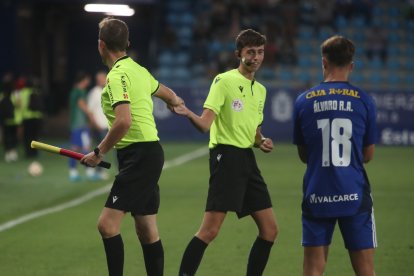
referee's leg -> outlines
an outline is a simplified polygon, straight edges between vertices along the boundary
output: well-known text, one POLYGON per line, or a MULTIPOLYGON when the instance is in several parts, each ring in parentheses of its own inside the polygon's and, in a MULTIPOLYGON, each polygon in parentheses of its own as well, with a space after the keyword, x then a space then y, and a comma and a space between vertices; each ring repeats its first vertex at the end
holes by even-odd
POLYGON ((164 252, 161 240, 160 239, 157 225, 156 220, 156 215, 155 214, 151 215, 134 215, 136 232, 142 247, 147 275, 150 276, 162 276, 164 268, 164 252))
POLYGON ((225 218, 226 214, 225 212, 212 211, 208 211, 204 213, 204 218, 199 230, 193 238, 189 243, 183 255, 181 263, 179 272, 179 276, 191 276, 195 275, 203 256, 205 250, 210 242, 215 239, 219 232, 221 226, 225 218))
POLYGON ((251 215, 255 222, 258 228, 259 234, 252 247, 249 256, 247 268, 247 276, 258 276, 262 275, 269 258, 270 252, 278 233, 278 229, 275 217, 272 208, 266 208, 266 209, 254 212, 251 215))
POLYGON ((109 276, 123 276, 124 256, 124 247, 122 238, 120 234, 120 227, 122 220, 125 215, 124 211, 104 207, 99 218, 98 223, 98 229, 102 237, 104 245, 107 261, 109 276))

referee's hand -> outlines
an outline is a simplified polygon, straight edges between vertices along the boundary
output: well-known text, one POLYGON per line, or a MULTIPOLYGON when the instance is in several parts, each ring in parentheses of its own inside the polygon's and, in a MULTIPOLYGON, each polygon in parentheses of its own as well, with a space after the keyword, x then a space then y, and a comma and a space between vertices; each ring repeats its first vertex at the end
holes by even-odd
POLYGON ((268 138, 264 138, 266 139, 263 139, 262 143, 261 143, 259 148, 264 152, 267 153, 271 152, 273 149, 273 143, 272 139, 268 138))

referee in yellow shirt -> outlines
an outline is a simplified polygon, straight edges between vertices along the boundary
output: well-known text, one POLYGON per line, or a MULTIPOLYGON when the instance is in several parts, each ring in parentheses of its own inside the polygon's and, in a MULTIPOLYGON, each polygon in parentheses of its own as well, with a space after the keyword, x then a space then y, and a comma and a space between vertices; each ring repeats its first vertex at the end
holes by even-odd
POLYGON ((266 37, 250 28, 241 32, 236 39, 236 55, 240 60, 239 68, 217 75, 212 84, 207 98, 204 104, 204 110, 201 116, 195 114, 183 105, 173 109, 179 114, 186 116, 196 128, 203 132, 210 131, 210 175, 208 195, 204 217, 199 230, 187 246, 182 259, 179 276, 194 275, 201 261, 204 251, 208 245, 217 235, 228 211, 235 211, 239 218, 249 215, 253 218, 258 228, 258 236, 251 249, 247 267, 247 276, 262 275, 268 260, 271 248, 278 232, 276 220, 272 208, 270 196, 266 185, 257 166, 252 147, 256 146, 266 153, 273 151, 273 141, 269 138, 264 138, 261 132, 266 91, 265 87, 254 79, 254 75, 259 68, 264 58, 264 46, 266 42, 266 37))
POLYGON ((153 276, 163 275, 164 259, 164 254, 156 223, 156 215, 158 211, 160 198, 158 182, 164 162, 163 150, 160 144, 153 115, 153 102, 151 96, 156 96, 166 102, 170 109, 182 103, 181 99, 171 90, 154 79, 146 69, 135 62, 126 54, 126 50, 129 45, 129 33, 127 25, 123 21, 113 18, 105 18, 99 24, 99 32, 98 49, 104 63, 110 70, 101 98, 101 103, 109 125, 109 130, 107 134, 94 151, 86 155, 80 162, 86 165, 95 167, 101 160, 104 154, 115 147, 119 164, 119 171, 98 221, 98 228, 103 240, 107 261, 109 276, 118 276, 123 274, 124 252, 123 243, 120 233, 121 222, 127 212, 131 213, 135 221, 136 232, 141 243, 142 247, 147 274, 153 276))

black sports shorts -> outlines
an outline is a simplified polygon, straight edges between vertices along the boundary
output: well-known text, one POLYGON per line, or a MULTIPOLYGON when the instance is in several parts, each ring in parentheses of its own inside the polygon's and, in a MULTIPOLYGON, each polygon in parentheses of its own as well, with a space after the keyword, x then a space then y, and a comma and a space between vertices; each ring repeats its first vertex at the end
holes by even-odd
POLYGON ((205 211, 219 211, 223 212, 232 211, 236 212, 239 218, 241 218, 254 212, 272 207, 270 196, 266 185, 259 169, 258 168, 252 148, 245 149, 239 148, 233 146, 221 144, 210 150, 210 175, 208 195, 206 207, 205 211))
POLYGON ((132 215, 146 215, 157 214, 160 202, 160 198, 158 182, 160 177, 164 162, 164 153, 159 141, 153 142, 141 142, 132 144, 124 148, 117 150, 117 157, 119 164, 119 172, 116 176, 111 190, 106 202, 105 207, 131 212, 132 215))

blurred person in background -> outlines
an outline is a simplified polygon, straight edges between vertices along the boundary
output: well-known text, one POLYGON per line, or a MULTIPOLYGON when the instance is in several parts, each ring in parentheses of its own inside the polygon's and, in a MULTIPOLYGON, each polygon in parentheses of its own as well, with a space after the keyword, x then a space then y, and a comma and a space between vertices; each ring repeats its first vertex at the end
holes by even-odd
POLYGON ((17 161, 18 157, 17 150, 17 126, 15 118, 15 106, 13 100, 14 83, 12 74, 8 73, 2 77, 2 90, 0 96, 0 123, 2 127, 3 133, 2 137, 3 141, 5 155, 4 157, 6 162, 10 162, 17 161))
MULTIPOLYGON (((89 92, 87 98, 87 103, 88 109, 94 118, 95 123, 92 127, 91 131, 94 139, 94 143, 98 143, 103 140, 108 130, 108 125, 107 120, 102 109, 101 102, 101 97, 103 89, 105 86, 107 73, 104 71, 98 71, 95 76, 95 85, 89 92)), ((108 179, 108 175, 106 171, 101 167, 97 167, 97 176, 101 179, 105 180, 108 179)))
POLYGON ((377 26, 373 26, 367 30, 367 38, 365 42, 365 53, 367 57, 371 62, 376 57, 381 60, 382 64, 386 64, 388 56, 388 40, 386 32, 381 28, 377 26))
MULTIPOLYGON (((93 114, 89 111, 86 100, 87 96, 87 88, 89 87, 91 79, 89 74, 82 71, 78 71, 75 77, 75 82, 70 94, 69 106, 70 114, 70 127, 71 135, 70 139, 71 145, 71 149, 78 152, 87 153, 91 150, 91 138, 89 124, 93 126, 96 125, 93 114)), ((78 162, 75 159, 69 158, 69 179, 72 181, 79 181, 81 178, 77 166, 78 162)), ((95 170, 92 168, 86 168, 86 175, 88 179, 96 180, 95 170)))
POLYGON ((42 171, 42 167, 38 160, 38 150, 31 148, 31 141, 38 140, 40 132, 42 128, 42 121, 44 108, 44 104, 43 99, 40 92, 38 80, 32 77, 28 79, 27 78, 25 87, 21 89, 20 94, 21 92, 22 117, 23 121, 23 144, 26 158, 30 159, 32 162, 30 163, 28 171, 33 176, 39 176, 42 171))

